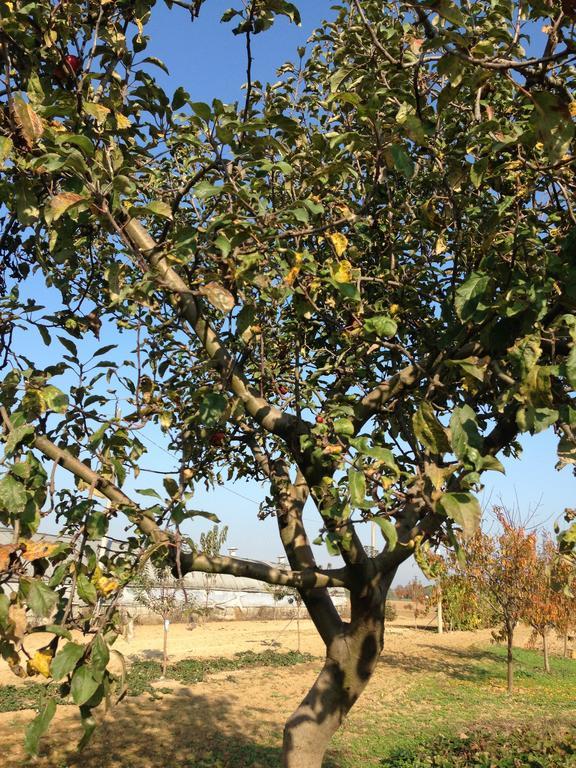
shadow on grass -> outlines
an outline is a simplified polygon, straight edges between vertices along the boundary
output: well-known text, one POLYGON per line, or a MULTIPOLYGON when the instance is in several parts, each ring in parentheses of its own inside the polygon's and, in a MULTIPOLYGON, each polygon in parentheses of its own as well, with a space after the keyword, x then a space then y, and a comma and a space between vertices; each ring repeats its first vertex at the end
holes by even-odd
MULTIPOLYGON (((506 676, 506 647, 497 644, 490 648, 473 648, 469 649, 451 648, 446 646, 422 645, 426 650, 425 655, 419 656, 398 652, 382 657, 379 663, 418 676, 428 673, 433 674, 443 674, 458 680, 479 684, 485 684, 496 681, 502 682, 506 676)), ((553 682, 559 675, 572 677, 576 680, 576 665, 572 660, 551 656, 552 676, 545 673, 543 667, 543 657, 540 651, 515 647, 514 652, 514 674, 517 679, 531 679, 544 684, 553 682)))
MULTIPOLYGON (((160 689, 165 695, 128 697, 110 711, 83 752, 77 753, 74 746, 82 735, 74 708, 63 708, 63 716, 53 727, 42 744, 40 760, 34 763, 16 760, 16 753, 8 751, 1 763, 3 768, 22 768, 34 765, 40 768, 277 768, 281 765, 282 715, 270 709, 265 697, 248 699, 245 692, 241 698, 233 692, 218 695, 218 684, 214 683, 209 696, 171 680, 171 687, 160 689)), ((326 760, 326 768, 343 768, 336 755, 326 760)), ((287 705, 286 717, 293 707, 287 705)))

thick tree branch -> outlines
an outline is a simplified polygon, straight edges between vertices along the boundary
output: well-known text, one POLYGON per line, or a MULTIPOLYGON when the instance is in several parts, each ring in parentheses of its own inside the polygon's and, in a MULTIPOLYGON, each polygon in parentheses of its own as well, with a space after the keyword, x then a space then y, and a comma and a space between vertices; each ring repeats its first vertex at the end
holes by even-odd
MULTIPOLYGON (((343 588, 348 586, 346 569, 324 571, 320 569, 309 568, 291 571, 276 568, 263 562, 227 557, 209 557, 201 553, 181 553, 180 560, 182 574, 192 571, 229 574, 265 581, 266 583, 290 586, 300 589, 313 589, 333 587, 343 588)), ((123 511, 130 520, 134 524, 155 543, 173 547, 169 534, 160 528, 155 521, 119 488, 113 483, 100 475, 67 451, 59 447, 44 436, 35 436, 33 446, 45 456, 59 463, 63 467, 98 491, 123 511)), ((10 424, 6 412, 2 407, 2 415, 5 422, 10 424)))
POLYGON ((187 284, 170 265, 156 242, 139 222, 131 218, 122 229, 131 244, 141 253, 159 280, 160 286, 171 294, 177 307, 192 328, 207 354, 224 376, 231 391, 240 399, 249 415, 262 427, 267 431, 277 435, 291 444, 296 436, 306 430, 305 423, 293 415, 285 413, 269 403, 251 388, 216 332, 203 317, 195 297, 187 284))
POLYGON ((214 557, 209 557, 201 553, 182 553, 180 557, 183 574, 188 572, 197 571, 205 573, 227 574, 259 580, 273 585, 290 586, 303 591, 330 588, 345 588, 349 586, 346 569, 331 569, 326 571, 319 569, 291 570, 280 569, 260 561, 246 560, 224 556, 214 557))

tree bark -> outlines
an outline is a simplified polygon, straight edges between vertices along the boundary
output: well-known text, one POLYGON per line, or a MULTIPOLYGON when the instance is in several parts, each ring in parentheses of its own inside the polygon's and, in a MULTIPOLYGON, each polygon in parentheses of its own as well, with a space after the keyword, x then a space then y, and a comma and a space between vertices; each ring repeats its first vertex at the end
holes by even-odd
POLYGON ((328 650, 324 666, 311 689, 285 725, 283 745, 283 768, 321 768, 324 755, 332 737, 366 686, 372 674, 383 646, 383 624, 367 624, 337 638, 328 650))
POLYGON ((544 664, 544 668, 546 673, 551 673, 549 654, 548 638, 548 634, 545 630, 542 634, 543 648, 544 664))
POLYGON ((513 691, 513 647, 514 627, 508 625, 506 629, 507 639, 507 690, 510 695, 513 691))
POLYGON ((565 633, 563 639, 563 658, 567 658, 568 656, 568 633, 565 633))
POLYGON ((443 616, 442 596, 440 593, 437 605, 437 614, 438 634, 443 634, 444 629, 443 616))
POLYGON ((166 677, 168 658, 167 644, 168 640, 168 621, 165 617, 163 620, 163 651, 162 674, 162 678, 166 677))
POLYGON ((384 644, 384 612, 386 595, 395 572, 376 578, 379 583, 367 585, 360 593, 351 592, 352 621, 348 624, 342 624, 342 628, 327 645, 326 660, 316 681, 299 706, 287 721, 284 729, 283 752, 283 768, 321 768, 323 759, 332 737, 367 685, 373 673, 384 644))

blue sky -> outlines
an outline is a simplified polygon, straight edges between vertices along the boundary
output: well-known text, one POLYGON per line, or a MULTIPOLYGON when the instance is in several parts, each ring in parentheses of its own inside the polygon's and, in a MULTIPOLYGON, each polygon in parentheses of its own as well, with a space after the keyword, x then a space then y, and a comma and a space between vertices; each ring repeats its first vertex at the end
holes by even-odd
MULTIPOLYGON (((229 102, 244 98, 241 87, 245 80, 245 57, 244 38, 232 36, 231 25, 218 23, 222 13, 230 4, 230 0, 210 0, 203 8, 200 18, 191 24, 186 13, 177 8, 169 12, 163 2, 156 5, 147 32, 152 39, 144 55, 153 55, 163 60, 170 70, 170 78, 157 69, 154 74, 169 94, 182 84, 194 100, 209 102, 216 97, 229 102)), ((490 472, 481 499, 487 511, 495 502, 518 508, 523 516, 535 509, 533 521, 550 527, 566 506, 574 506, 575 480, 569 469, 559 473, 555 471, 556 438, 550 431, 524 441, 525 451, 521 461, 503 460, 507 470, 506 477, 490 472)), ((282 553, 274 519, 258 522, 256 515, 258 506, 267 490, 254 483, 240 483, 217 489, 209 494, 199 490, 193 506, 215 512, 230 529, 227 545, 238 547, 240 556, 273 559, 282 553)), ((282 19, 267 33, 256 36, 253 41, 253 78, 274 81, 277 67, 294 56, 297 47, 304 44, 314 28, 325 17, 331 15, 331 3, 324 0, 300 2, 303 23, 300 28, 282 19)), ((161 439, 158 433, 148 432, 143 437, 151 451, 142 466, 149 468, 171 470, 176 462, 159 446, 161 439)), ((44 349, 38 337, 28 333, 25 340, 29 355, 45 365, 54 362, 61 352, 57 343, 44 349)), ((132 487, 145 488, 160 484, 159 476, 144 472, 132 487)), ((318 524, 314 509, 307 509, 306 518, 312 538, 316 535, 318 524)), ((403 582, 419 571, 412 563, 403 566, 396 581, 403 582)), ((195 539, 208 524, 199 521, 188 531, 195 539)), ((88 339, 82 350, 83 358, 100 345, 88 339)), ((119 361, 130 346, 118 339, 112 339, 120 342, 120 350, 116 353, 119 361)), ((318 550, 319 563, 326 563, 328 559, 325 550, 318 550)), ((370 539, 367 525, 361 533, 366 542, 370 539)), ((122 529, 118 523, 114 535, 120 534, 122 529)), ((110 343, 110 338, 104 338, 101 343, 110 343)))

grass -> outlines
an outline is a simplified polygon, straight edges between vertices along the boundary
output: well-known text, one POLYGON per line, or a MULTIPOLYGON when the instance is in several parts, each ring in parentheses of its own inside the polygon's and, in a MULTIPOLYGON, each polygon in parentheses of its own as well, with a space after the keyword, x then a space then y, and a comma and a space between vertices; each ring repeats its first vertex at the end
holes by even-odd
POLYGON ((412 676, 413 682, 389 712, 386 707, 372 707, 371 716, 361 718, 353 711, 348 727, 335 739, 335 749, 343 758, 340 768, 461 768, 567 768, 576 765, 576 661, 552 657, 552 674, 543 672, 541 654, 535 651, 515 649, 515 691, 511 696, 506 693, 505 648, 492 647, 469 651, 453 651, 455 663, 448 659, 444 668, 423 669, 412 676), (474 744, 478 744, 478 755, 485 752, 486 756, 474 756, 474 744), (519 755, 517 762, 511 761, 511 755, 519 755), (511 739, 515 747, 507 746, 507 739, 511 739), (544 736, 547 723, 550 731, 544 736))
MULTIPOLYGON (((185 659, 168 666, 166 678, 178 681, 184 684, 189 685, 203 681, 207 675, 225 671, 231 671, 253 667, 287 667, 313 660, 313 656, 292 651, 283 653, 268 650, 260 653, 249 651, 235 654, 231 659, 223 657, 210 659, 185 659)), ((130 667, 128 675, 128 696, 137 696, 147 692, 154 695, 154 689, 151 684, 161 678, 161 664, 156 661, 135 661, 130 667)))
MULTIPOLYGON (((168 666, 166 679, 176 680, 188 685, 202 681, 208 675, 223 671, 230 671, 254 667, 287 667, 310 661, 314 658, 308 654, 293 652, 279 653, 268 650, 260 653, 249 651, 237 654, 232 658, 217 658, 200 660, 194 659, 185 659, 168 666)), ((36 708, 48 698, 55 698, 59 704, 70 704, 71 700, 60 695, 61 685, 53 683, 46 684, 30 683, 23 686, 0 686, 0 712, 6 712, 36 708)), ((156 691, 152 684, 161 678, 162 667, 158 661, 136 660, 130 666, 127 678, 128 687, 127 696, 139 696, 147 693, 156 697, 156 691)))
MULTIPOLYGON (((543 672, 541 654, 535 651, 515 649, 515 693, 509 697, 506 691, 505 648, 492 647, 464 650, 443 648, 438 655, 384 657, 375 679, 336 737, 326 764, 332 768, 576 768, 576 661, 552 657, 552 674, 543 672), (404 687, 387 691, 386 669, 400 667, 407 673, 390 675, 404 687)), ((216 729, 182 755, 170 768, 275 768, 280 764, 280 731, 275 729, 261 739, 233 738, 216 729)), ((257 667, 289 667, 313 660, 308 654, 267 652, 247 652, 228 658, 182 660, 169 666, 167 677, 187 685, 202 681, 212 674, 257 667)), ((129 667, 128 696, 159 695, 163 690, 155 684, 161 676, 161 664, 156 661, 136 661, 129 667)), ((58 686, 32 684, 19 688, 10 685, 0 689, 0 712, 35 706, 48 687, 49 695, 58 697, 58 686)))

